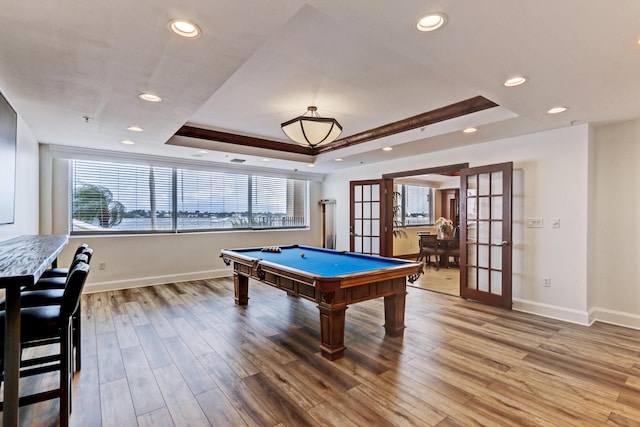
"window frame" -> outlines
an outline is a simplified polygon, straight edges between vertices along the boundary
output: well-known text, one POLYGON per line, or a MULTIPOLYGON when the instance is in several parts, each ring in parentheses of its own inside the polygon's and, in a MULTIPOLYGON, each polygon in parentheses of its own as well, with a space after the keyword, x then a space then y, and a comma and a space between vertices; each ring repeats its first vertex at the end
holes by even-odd
POLYGON ((399 210, 400 215, 397 218, 397 223, 396 228, 404 228, 427 227, 434 226, 435 218, 434 212, 435 208, 435 188, 430 186, 424 185, 425 186, 412 184, 399 183, 395 184, 396 188, 400 187, 399 210), (407 200, 407 196, 406 187, 420 187, 427 188, 428 190, 429 217, 427 223, 417 224, 406 224, 407 200))
MULTIPOLYGON (((293 177, 288 174, 262 173, 258 171, 233 169, 215 166, 205 167, 201 165, 176 164, 172 165, 166 162, 156 163, 131 161, 127 162, 120 159, 110 159, 78 158, 72 157, 70 162, 69 187, 69 199, 68 204, 69 210, 68 233, 73 236, 92 235, 171 234, 212 232, 255 231, 290 230, 308 230, 310 226, 310 184, 312 180, 307 177, 293 177), (171 169, 170 195, 172 210, 172 227, 153 231, 150 224, 148 229, 127 229, 121 230, 110 228, 102 230, 73 230, 73 226, 75 183, 75 174, 76 162, 86 162, 123 165, 136 167, 163 167, 171 169), (280 225, 271 227, 259 226, 253 226, 251 220, 253 214, 250 209, 247 211, 248 225, 241 227, 199 228, 180 228, 179 220, 178 201, 180 192, 178 186, 178 174, 180 170, 194 171, 215 172, 246 177, 248 184, 247 196, 249 205, 256 196, 251 191, 251 184, 254 177, 268 177, 286 180, 284 185, 289 185, 291 180, 302 182, 302 190, 296 185, 296 195, 292 198, 300 203, 301 197, 303 209, 302 224, 298 225, 284 226, 280 225)), ((289 197, 285 194, 287 198, 284 202, 288 209, 289 197)))

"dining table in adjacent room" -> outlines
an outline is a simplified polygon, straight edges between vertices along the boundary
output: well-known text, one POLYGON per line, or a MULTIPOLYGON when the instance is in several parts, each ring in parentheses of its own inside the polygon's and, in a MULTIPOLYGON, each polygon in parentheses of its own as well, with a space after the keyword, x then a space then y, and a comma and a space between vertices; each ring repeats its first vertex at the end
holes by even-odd
POLYGON ((449 259, 452 254, 454 249, 459 249, 459 237, 442 236, 438 236, 437 242, 440 259, 439 260, 439 264, 441 268, 449 268, 450 264, 449 259))
POLYGON ((68 242, 68 235, 23 235, 0 242, 0 288, 4 288, 6 292, 6 302, 4 356, 4 387, 3 426, 18 426, 19 396, 20 352, 20 308, 21 290, 34 285, 46 269, 53 264, 68 242))

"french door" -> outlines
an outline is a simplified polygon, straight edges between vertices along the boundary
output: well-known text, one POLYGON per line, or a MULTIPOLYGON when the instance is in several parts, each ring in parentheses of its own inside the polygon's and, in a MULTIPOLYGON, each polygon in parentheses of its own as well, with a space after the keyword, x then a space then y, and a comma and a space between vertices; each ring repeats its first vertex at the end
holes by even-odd
POLYGON ((470 168, 461 169, 460 244, 460 297, 475 300, 495 306, 511 309, 512 301, 512 176, 513 163, 506 163, 470 168))
POLYGON ((393 180, 389 179, 350 181, 350 251, 360 253, 386 256, 392 254, 392 237, 388 237, 392 227, 392 218, 385 214, 390 198, 392 198, 393 180))

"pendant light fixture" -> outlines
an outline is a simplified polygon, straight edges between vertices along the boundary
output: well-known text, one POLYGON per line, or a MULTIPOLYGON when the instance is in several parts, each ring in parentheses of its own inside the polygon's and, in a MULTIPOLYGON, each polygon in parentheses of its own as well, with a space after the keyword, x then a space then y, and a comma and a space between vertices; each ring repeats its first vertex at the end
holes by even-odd
POLYGON ((313 148, 325 144, 332 142, 341 134, 342 128, 335 118, 323 118, 318 115, 316 106, 309 106, 305 114, 283 123, 281 125, 283 131, 290 139, 299 144, 313 148))

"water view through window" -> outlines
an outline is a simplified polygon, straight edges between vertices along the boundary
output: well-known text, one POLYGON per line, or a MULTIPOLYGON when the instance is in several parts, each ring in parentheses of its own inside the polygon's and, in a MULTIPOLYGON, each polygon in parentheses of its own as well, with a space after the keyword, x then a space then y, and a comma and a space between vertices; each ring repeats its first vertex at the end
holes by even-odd
POLYGON ((205 170, 73 160, 71 210, 72 214, 71 233, 164 232, 197 231, 207 230, 308 227, 308 181, 301 180, 205 170))

